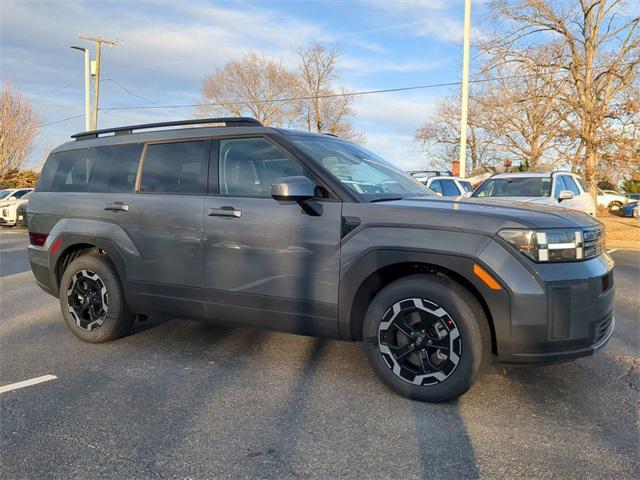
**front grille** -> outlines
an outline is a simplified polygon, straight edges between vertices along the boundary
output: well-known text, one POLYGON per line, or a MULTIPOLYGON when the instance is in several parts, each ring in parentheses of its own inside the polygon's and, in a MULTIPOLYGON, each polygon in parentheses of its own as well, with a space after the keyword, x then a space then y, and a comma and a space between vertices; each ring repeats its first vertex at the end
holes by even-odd
POLYGON ((598 256, 604 252, 605 239, 604 228, 594 228, 594 229, 583 230, 584 251, 583 258, 587 259, 598 256))
POLYGON ((593 336, 594 340, 594 343, 598 343, 605 337, 613 319, 613 313, 611 312, 605 316, 605 317, 594 324, 594 332, 593 336))

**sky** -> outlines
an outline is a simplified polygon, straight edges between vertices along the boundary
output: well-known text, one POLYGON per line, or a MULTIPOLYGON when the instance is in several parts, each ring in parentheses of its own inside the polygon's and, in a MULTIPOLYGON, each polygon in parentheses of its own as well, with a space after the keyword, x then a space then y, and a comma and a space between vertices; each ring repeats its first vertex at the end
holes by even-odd
MULTIPOLYGON (((339 49, 338 71, 341 84, 354 92, 460 81, 461 76, 464 0, 240 1, 139 0, 135 1, 3 0, 0 4, 0 71, 4 83, 8 81, 30 97, 45 126, 27 166, 39 168, 49 148, 69 140, 69 136, 84 129, 84 68, 82 52, 70 49, 71 45, 93 47, 92 43, 80 40, 77 33, 120 39, 120 46, 102 49, 99 129, 121 125, 194 118, 194 108, 151 109, 146 107, 199 103, 202 77, 251 51, 281 60, 288 67, 295 68, 297 61, 294 50, 316 40, 339 49), (109 110, 116 107, 131 107, 127 109, 109 110), (78 117, 58 122, 74 115, 78 117)), ((354 101, 354 124, 366 134, 365 146, 404 169, 426 167, 418 144, 413 139, 416 128, 425 120, 440 98, 460 91, 457 86, 360 96, 354 101)), ((486 17, 486 6, 482 0, 474 0, 472 8, 473 37, 481 35, 482 18, 486 17)))

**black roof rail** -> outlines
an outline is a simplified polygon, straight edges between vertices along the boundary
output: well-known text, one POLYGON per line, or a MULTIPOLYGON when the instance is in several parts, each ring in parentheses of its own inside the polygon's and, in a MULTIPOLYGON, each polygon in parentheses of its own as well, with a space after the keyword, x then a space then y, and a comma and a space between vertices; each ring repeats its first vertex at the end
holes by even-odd
POLYGON ((214 123, 223 123, 227 126, 263 126, 258 120, 250 117, 221 117, 217 118, 209 118, 153 123, 125 126, 89 131, 76 133, 70 137, 79 140, 83 140, 97 138, 103 134, 113 133, 115 135, 124 135, 131 134, 135 130, 191 125, 198 125, 214 123))

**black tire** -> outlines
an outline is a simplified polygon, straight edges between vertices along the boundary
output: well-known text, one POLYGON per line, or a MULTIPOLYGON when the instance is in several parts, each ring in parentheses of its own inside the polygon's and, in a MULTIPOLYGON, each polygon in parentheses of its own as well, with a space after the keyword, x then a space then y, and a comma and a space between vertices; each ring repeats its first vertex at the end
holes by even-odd
MULTIPOLYGON (((373 370, 388 387, 407 398, 428 402, 444 402, 456 399, 470 388, 480 373, 489 367, 491 360, 491 343, 489 326, 483 310, 475 297, 465 288, 444 275, 413 275, 393 282, 382 289, 371 302, 365 315, 363 328, 364 348, 373 370), (393 324, 401 320, 395 309, 404 315, 412 309, 409 300, 414 303, 419 298, 418 304, 430 308, 425 312, 417 308, 407 315, 418 315, 422 319, 414 323, 422 328, 429 321, 434 328, 438 325, 437 337, 424 335, 425 330, 410 330, 417 333, 416 341, 409 341, 403 346, 387 346, 386 341, 391 332, 393 324), (417 374, 411 379, 411 364, 407 364, 409 369, 404 368, 394 353, 415 345, 420 345, 404 356, 402 361, 408 362, 417 355, 421 366, 415 366, 417 374), (432 365, 431 359, 442 362, 442 373, 428 373, 432 365), (433 342, 440 342, 445 349, 448 341, 450 349, 434 352, 440 348, 432 345, 430 338, 436 338, 433 342), (449 351, 457 354, 457 364, 453 355, 449 351), (434 374, 445 378, 434 378, 434 374), (448 357, 444 361, 439 356, 448 357)), ((405 335, 402 328, 396 328, 395 338, 405 335)), ((407 326, 408 321, 400 324, 407 326)))
POLYGON ((607 207, 610 214, 616 215, 620 215, 620 210, 623 205, 621 202, 617 201, 613 201, 607 207))
POLYGON ((91 253, 78 257, 69 264, 62 275, 59 292, 60 303, 63 316, 68 327, 81 340, 92 343, 101 343, 111 341, 121 337, 127 333, 133 323, 134 317, 129 311, 124 298, 121 284, 115 269, 109 260, 104 255, 91 253), (93 308, 90 312, 82 306, 90 303, 93 308), (91 291, 96 294, 91 297, 91 291))

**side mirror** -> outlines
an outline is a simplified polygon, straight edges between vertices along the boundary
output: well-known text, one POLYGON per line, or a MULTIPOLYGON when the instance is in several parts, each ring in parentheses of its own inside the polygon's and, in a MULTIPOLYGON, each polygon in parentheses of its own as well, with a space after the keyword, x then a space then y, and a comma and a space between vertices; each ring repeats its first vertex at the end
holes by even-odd
POLYGON ((463 198, 468 198, 472 196, 472 192, 465 191, 462 195, 463 198))
POLYGON ((568 190, 561 190, 558 199, 559 202, 562 202, 564 200, 569 200, 574 198, 574 195, 572 191, 568 190))
POLYGON ((7 201, 12 201, 16 200, 16 197, 14 196, 9 196, 7 199, 7 201))
POLYGON ((271 186, 271 194, 274 199, 279 200, 284 200, 303 201, 315 197, 315 184, 308 178, 304 176, 289 176, 287 177, 280 177, 275 179, 271 186))
POLYGON ((271 186, 271 195, 275 200, 284 201, 296 201, 305 212, 312 216, 321 216, 323 211, 322 205, 318 202, 311 200, 315 197, 316 185, 310 179, 304 176, 289 176, 287 177, 280 177, 275 179, 271 186))

